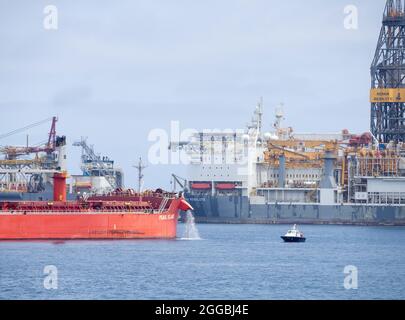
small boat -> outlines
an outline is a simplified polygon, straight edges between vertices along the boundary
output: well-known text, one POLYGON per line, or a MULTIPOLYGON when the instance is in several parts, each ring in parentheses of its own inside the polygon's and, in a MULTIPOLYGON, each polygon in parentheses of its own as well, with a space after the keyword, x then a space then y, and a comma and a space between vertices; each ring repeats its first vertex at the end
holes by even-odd
POLYGON ((281 237, 284 241, 285 242, 305 242, 306 238, 305 238, 303 233, 299 231, 295 223, 293 227, 293 228, 287 232, 284 236, 281 236, 281 237))

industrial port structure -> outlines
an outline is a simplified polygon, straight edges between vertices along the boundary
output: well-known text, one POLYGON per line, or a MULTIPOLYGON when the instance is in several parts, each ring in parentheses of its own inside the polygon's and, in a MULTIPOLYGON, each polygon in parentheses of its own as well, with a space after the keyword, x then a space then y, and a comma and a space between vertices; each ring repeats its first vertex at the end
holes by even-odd
MULTIPOLYGON (((291 128, 283 127, 283 108, 277 108, 272 131, 264 132, 263 100, 256 106, 252 120, 243 132, 197 132, 187 141, 173 141, 169 149, 183 149, 189 156, 188 175, 185 182, 173 174, 174 182, 183 187, 185 196, 195 210, 196 221, 204 222, 257 223, 331 223, 364 224, 405 224, 405 4, 405 0, 387 0, 383 15, 382 26, 374 58, 371 65, 370 116, 370 131, 362 134, 354 134, 346 130, 335 133, 297 133, 291 128)), ((66 172, 66 137, 56 135, 56 120, 54 116, 47 141, 40 146, 2 147, 0 152, 6 156, 0 162, 0 198, 23 200, 30 199, 52 199, 52 178, 66 172)), ((82 175, 74 176, 70 196, 110 193, 123 185, 123 174, 108 157, 99 157, 85 139, 73 143, 82 149, 82 175)), ((141 160, 137 166, 139 174, 138 181, 141 186, 143 165, 141 160)), ((16 130, 2 137, 5 137, 20 131, 16 130)), ((39 123, 22 128, 27 129, 39 123)))
POLYGON ((51 125, 47 140, 43 143, 31 147, 28 143, 28 137, 26 146, 6 146, 0 147, 0 154, 4 154, 4 158, 0 160, 0 198, 18 196, 23 194, 27 195, 45 192, 48 184, 52 183, 52 175, 66 170, 66 136, 56 136, 56 129, 57 117, 52 117, 2 135, 1 139, 7 138, 18 133, 20 133, 50 121, 51 125))
POLYGON ((103 193, 113 191, 119 188, 124 188, 124 175, 121 169, 116 167, 113 160, 106 156, 100 156, 94 151, 94 147, 87 143, 87 139, 82 137, 81 140, 75 141, 72 146, 82 147, 81 164, 82 175, 77 175, 73 176, 73 193, 77 194, 84 193, 103 193))
MULTIPOLYGON (((29 144, 28 138, 25 146, 0 146, 0 154, 4 156, 0 161, 0 199, 27 200, 53 200, 53 193, 54 175, 67 173, 67 163, 66 136, 57 136, 56 131, 57 117, 51 117, 1 135, 0 139, 4 139, 50 122, 51 124, 47 140, 33 146, 29 144)), ((88 194, 104 194, 124 187, 124 176, 122 170, 114 165, 114 161, 106 156, 101 156, 95 152, 93 147, 87 143, 87 139, 83 138, 74 142, 73 146, 82 147, 81 165, 82 175, 72 175, 72 181, 67 191, 69 199, 75 199, 77 195, 88 194)))
POLYGON ((382 27, 374 59, 371 64, 370 119, 370 131, 359 135, 350 133, 346 130, 337 133, 325 134, 312 133, 308 134, 297 133, 291 128, 282 128, 283 110, 278 107, 272 132, 263 132, 263 102, 258 104, 251 122, 243 133, 201 132, 192 136, 189 141, 173 142, 170 147, 174 149, 183 149, 189 156, 190 161, 185 192, 186 197, 195 209, 196 220, 202 222, 251 223, 320 223, 365 224, 405 224, 405 21, 405 4, 403 0, 387 0, 383 16, 382 27))

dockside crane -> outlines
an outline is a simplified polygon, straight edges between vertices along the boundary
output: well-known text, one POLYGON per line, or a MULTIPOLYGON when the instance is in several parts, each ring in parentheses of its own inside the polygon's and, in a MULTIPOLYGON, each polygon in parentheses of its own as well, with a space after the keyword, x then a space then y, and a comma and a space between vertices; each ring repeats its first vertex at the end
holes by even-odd
POLYGON ((52 182, 51 176, 55 173, 65 169, 65 148, 66 138, 63 136, 59 138, 56 134, 56 125, 58 118, 54 116, 11 131, 7 133, 0 135, 0 140, 8 138, 12 136, 26 131, 51 121, 51 126, 47 140, 35 145, 29 145, 27 135, 27 141, 25 146, 11 146, 13 145, 0 146, 0 154, 4 155, 4 158, 0 160, 0 189, 8 191, 33 192, 38 192, 44 190, 44 185, 46 181, 52 182), (26 157, 33 154, 31 158, 26 157))
POLYGON ((28 143, 25 147, 19 146, 5 146, 0 148, 0 153, 4 154, 7 159, 15 159, 20 156, 44 152, 50 154, 56 150, 56 139, 57 141, 56 132, 56 127, 57 117, 51 117, 38 122, 29 125, 22 128, 17 129, 2 135, 0 135, 0 139, 3 139, 19 133, 23 132, 47 122, 51 120, 52 122, 50 131, 48 137, 47 143, 36 146, 29 146, 28 143))
POLYGON ((116 176, 113 169, 113 161, 106 157, 101 157, 95 153, 93 146, 89 146, 87 142, 87 138, 82 137, 80 141, 75 141, 72 146, 77 146, 82 148, 82 157, 81 155, 82 162, 81 169, 84 175, 91 176, 97 175, 105 177, 105 178, 113 190, 119 187, 116 176), (97 172, 97 174, 94 173, 97 172))

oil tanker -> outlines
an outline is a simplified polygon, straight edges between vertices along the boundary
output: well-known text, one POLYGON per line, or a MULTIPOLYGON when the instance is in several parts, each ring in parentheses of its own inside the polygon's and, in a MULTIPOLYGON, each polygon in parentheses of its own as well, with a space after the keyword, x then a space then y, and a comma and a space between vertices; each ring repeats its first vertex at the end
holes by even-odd
POLYGON ((54 201, 0 201, 0 240, 41 239, 171 239, 176 237, 177 222, 180 210, 192 210, 191 205, 187 203, 181 195, 177 196, 173 193, 166 193, 159 189, 155 192, 135 193, 131 191, 117 190, 106 195, 90 196, 71 201, 66 201, 66 173, 54 173, 54 201))

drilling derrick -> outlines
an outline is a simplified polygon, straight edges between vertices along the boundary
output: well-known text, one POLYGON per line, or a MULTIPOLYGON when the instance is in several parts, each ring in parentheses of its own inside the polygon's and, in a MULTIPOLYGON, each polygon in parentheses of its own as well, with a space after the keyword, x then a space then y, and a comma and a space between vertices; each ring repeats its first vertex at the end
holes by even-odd
POLYGON ((383 17, 382 26, 374 59, 371 66, 371 91, 370 95, 371 107, 371 131, 374 135, 381 143, 397 142, 405 142, 405 38, 405 0, 387 0, 383 17))

